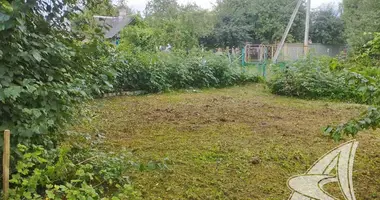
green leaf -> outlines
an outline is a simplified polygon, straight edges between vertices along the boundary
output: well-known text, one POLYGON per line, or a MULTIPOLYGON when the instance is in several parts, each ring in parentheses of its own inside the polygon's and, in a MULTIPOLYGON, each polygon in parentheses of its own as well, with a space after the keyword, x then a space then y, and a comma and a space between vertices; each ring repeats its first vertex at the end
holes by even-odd
POLYGON ((10 18, 10 16, 0 12, 0 22, 5 22, 9 20, 10 18))
POLYGON ((24 192, 23 194, 24 198, 28 199, 32 199, 32 196, 30 192, 24 192))
POLYGON ((46 190, 47 197, 50 199, 54 199, 55 198, 55 194, 54 191, 46 190))
POLYGON ((373 121, 369 118, 365 118, 364 120, 367 124, 371 124, 372 122, 373 121))
POLYGON ((8 98, 14 99, 14 100, 19 97, 21 92, 22 92, 22 87, 18 86, 12 86, 10 87, 5 89, 4 92, 5 97, 8 98))
POLYGON ((40 54, 37 50, 32 50, 32 54, 35 59, 39 62, 43 59, 42 58, 40 54))

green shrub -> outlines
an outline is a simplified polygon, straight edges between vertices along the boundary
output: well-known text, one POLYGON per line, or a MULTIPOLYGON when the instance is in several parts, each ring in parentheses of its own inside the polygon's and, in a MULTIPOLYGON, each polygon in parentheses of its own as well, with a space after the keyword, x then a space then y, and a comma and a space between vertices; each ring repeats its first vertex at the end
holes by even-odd
POLYGON ((140 170, 167 169, 166 163, 151 162, 146 165, 133 162, 130 155, 122 151, 118 153, 105 153, 94 150, 86 150, 69 147, 62 147, 58 149, 51 149, 48 151, 41 146, 37 146, 33 145, 29 147, 22 145, 18 145, 18 151, 20 158, 15 165, 15 172, 11 174, 10 187, 10 199, 61 199, 76 200, 81 199, 85 200, 92 199, 141 199, 141 194, 133 188, 129 179, 128 174, 131 170, 140 170))
POLYGON ((288 64, 283 70, 279 71, 275 77, 268 83, 273 93, 281 95, 315 99, 321 98, 339 100, 349 102, 368 104, 380 104, 380 97, 378 87, 379 85, 377 80, 370 76, 361 74, 348 69, 336 70, 332 70, 332 68, 326 60, 312 59, 314 60, 303 60, 288 64))
POLYGON ((0 131, 7 129, 12 130, 12 146, 20 143, 27 144, 41 144, 45 146, 54 147, 57 142, 57 130, 73 120, 73 114, 77 112, 78 105, 90 98, 95 94, 108 90, 112 87, 111 83, 115 76, 115 72, 108 63, 109 47, 100 40, 94 39, 87 42, 77 42, 84 39, 77 38, 75 34, 65 27, 63 22, 67 16, 62 16, 62 10, 68 9, 68 7, 63 8, 62 2, 50 1, 54 8, 48 11, 42 6, 46 3, 38 1, 28 2, 17 0, 11 2, 3 1, 0 5, 0 115, 0 131), (61 20, 59 24, 54 24, 54 20, 61 20), (44 17, 49 16, 49 21, 44 17))
POLYGON ((259 77, 243 71, 238 64, 230 62, 226 56, 219 56, 208 52, 204 53, 195 51, 188 54, 184 52, 161 53, 149 53, 143 52, 136 54, 128 54, 118 57, 119 61, 116 65, 119 74, 117 78, 116 89, 120 91, 143 90, 147 92, 156 92, 179 89, 196 88, 222 87, 259 81, 259 77))
POLYGON ((285 69, 275 76, 269 83, 271 89, 273 93, 281 95, 301 97, 304 98, 321 98, 336 97, 337 94, 344 97, 347 90, 344 86, 344 80, 339 77, 332 74, 330 70, 322 66, 318 62, 314 61, 301 61, 299 62, 295 62, 287 65, 285 69))

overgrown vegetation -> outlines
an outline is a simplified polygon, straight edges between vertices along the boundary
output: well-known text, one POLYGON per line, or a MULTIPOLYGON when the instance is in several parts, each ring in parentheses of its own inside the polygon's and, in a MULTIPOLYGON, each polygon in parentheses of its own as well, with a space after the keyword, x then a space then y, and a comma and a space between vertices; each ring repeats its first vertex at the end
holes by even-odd
POLYGON ((373 38, 372 36, 364 33, 371 32, 380 32, 380 25, 375 22, 380 20, 380 5, 377 0, 355 1, 357 0, 343 0, 343 9, 344 11, 342 17, 345 24, 345 35, 348 43, 351 47, 355 49, 359 49, 367 42, 373 38))
MULTIPOLYGON (((114 200, 133 199, 141 199, 141 193, 133 187, 129 174, 133 171, 143 172, 153 170, 168 170, 167 160, 160 162, 150 162, 146 164, 141 164, 134 161, 133 154, 124 150, 112 153, 105 153, 99 150, 94 149, 94 144, 87 147, 82 145, 89 142, 82 139, 80 144, 70 146, 66 145, 62 146, 58 149, 46 149, 41 146, 32 145, 29 147, 22 145, 17 145, 17 151, 20 156, 15 165, 15 170, 10 181, 11 185, 10 199, 31 199, 35 200, 44 199, 55 199, 59 200, 64 199, 71 200, 84 199, 100 199, 105 200, 110 199, 114 200)), ((91 141, 101 142, 99 138, 91 141)))
MULTIPOLYGON (((169 54, 157 52, 154 45, 150 45, 152 37, 146 35, 156 35, 145 30, 144 21, 131 26, 130 30, 135 30, 136 34, 123 35, 119 49, 103 38, 104 28, 99 26, 93 18, 94 14, 116 15, 116 8, 108 1, 81 1, 82 13, 76 1, 26 1, 12 0, 0 2, 0 75, 0 130, 10 129, 12 133, 12 165, 17 171, 12 172, 11 197, 15 199, 25 198, 30 199, 96 199, 111 197, 115 199, 121 195, 123 199, 138 198, 139 194, 132 189, 131 183, 121 179, 123 173, 130 171, 128 158, 97 152, 89 152, 84 148, 78 149, 74 152, 61 146, 65 127, 78 120, 84 103, 93 98, 109 92, 144 90, 146 92, 157 92, 187 88, 198 88, 221 87, 260 81, 258 77, 241 70, 236 63, 230 61, 227 56, 218 56, 206 51, 196 50, 184 52, 180 49, 197 46, 199 34, 194 32, 182 36, 177 39, 182 43, 172 43, 181 48, 169 54), (99 154, 96 159, 85 161, 94 154, 99 154)), ((193 16, 180 14, 178 24, 182 21, 205 12, 199 9, 193 16)), ((182 30, 195 30, 196 22, 190 27, 182 27, 182 30)), ((183 10, 197 10, 196 7, 186 6, 183 10)), ((160 38, 160 42, 169 40, 160 38)), ((162 30, 157 27, 152 27, 156 30, 162 30)))
POLYGON ((315 99, 322 98, 339 100, 349 102, 368 104, 376 104, 380 103, 380 98, 377 92, 378 81, 373 77, 352 71, 346 68, 337 70, 331 69, 339 61, 335 59, 323 58, 318 59, 314 58, 288 64, 285 69, 277 74, 269 83, 270 86, 273 93, 281 95, 315 99))
POLYGON ((71 149, 67 147, 62 147, 59 149, 48 151, 41 146, 33 146, 29 147, 22 145, 18 145, 18 150, 22 156, 15 166, 16 172, 12 174, 11 184, 10 199, 58 199, 66 199, 70 200, 85 199, 141 199, 139 194, 131 185, 125 172, 136 165, 121 153, 117 155, 106 154, 98 151, 87 151, 71 149), (112 190, 112 194, 107 194, 112 190))
POLYGON ((359 131, 371 128, 376 129, 379 125, 379 114, 376 107, 380 105, 380 81, 379 59, 380 33, 375 33, 371 35, 375 38, 369 42, 357 51, 357 55, 353 56, 346 60, 339 60, 336 58, 308 58, 307 60, 299 61, 289 64, 282 70, 270 81, 269 85, 273 93, 283 95, 317 99, 322 98, 351 102, 376 106, 375 108, 371 108, 358 119, 354 119, 337 127, 330 126, 324 131, 336 140, 342 139, 343 135, 356 135, 359 131))
MULTIPOLYGON (((225 54, 211 53, 215 48, 242 47, 246 42, 275 43, 280 39, 293 8, 294 0, 243 0, 218 0, 213 10, 206 10, 194 4, 181 5, 175 0, 149 0, 143 18, 138 14, 131 16, 133 22, 112 39, 106 40, 103 35, 108 27, 95 19, 93 15, 117 16, 119 11, 133 12, 121 0, 116 7, 110 0, 77 0, 63 1, 56 0, 44 1, 0 0, 0 131, 9 128, 12 132, 12 167, 11 184, 11 199, 140 199, 141 195, 126 176, 136 170, 167 169, 165 162, 150 162, 146 165, 135 163, 123 153, 106 153, 96 148, 62 144, 66 139, 65 128, 75 122, 81 122, 85 103, 106 93, 121 93, 125 91, 143 91, 147 93, 155 93, 183 89, 208 88, 218 88, 249 83, 256 83, 260 81, 259 77, 240 67, 240 63, 225 54), (169 46, 170 50, 161 51, 160 46, 169 46), (117 47, 112 43, 115 39, 120 43, 117 47)), ((358 54, 347 60, 310 58, 305 62, 297 62, 290 64, 274 78, 270 84, 272 91, 277 94, 307 98, 323 98, 347 101, 378 106, 380 102, 379 92, 380 34, 367 34, 359 39, 353 28, 361 27, 360 23, 353 22, 347 13, 356 13, 350 8, 360 5, 360 10, 375 7, 374 2, 356 3, 345 0, 346 35, 358 54), (370 40, 362 49, 357 43, 362 44, 370 40)), ((312 40, 332 44, 344 42, 341 10, 326 7, 313 12, 312 40)), ((356 135, 359 130, 379 127, 379 109, 371 108, 359 118, 337 127, 330 126, 325 131, 338 141, 345 135, 356 135)), ((288 38, 288 42, 302 42, 305 13, 302 5, 288 38)), ((368 16, 360 12, 360 22, 368 22, 368 16)), ((213 155, 206 155, 203 159, 214 159, 213 155)), ((378 12, 371 9, 370 15, 378 12)), ((188 198, 193 198, 193 194, 189 194, 188 198)), ((218 120, 227 122, 224 118, 218 120)))
POLYGON ((227 56, 219 56, 208 52, 204 53, 198 50, 187 52, 182 51, 169 53, 142 53, 125 56, 121 55, 119 59, 124 61, 119 63, 121 66, 116 67, 118 71, 117 83, 115 89, 123 91, 131 91, 142 90, 148 92, 156 92, 180 89, 195 88, 223 87, 252 82, 258 82, 260 78, 257 75, 249 73, 240 68, 238 64, 234 62, 230 62, 227 56))
MULTIPOLYGON (((172 89, 214 87, 220 87, 259 80, 238 69, 237 65, 228 61, 228 57, 218 56, 205 52, 187 53, 181 52, 166 55, 154 52, 154 48, 141 51, 135 46, 145 46, 141 43, 129 47, 122 39, 122 44, 118 51, 99 36, 94 34, 99 27, 95 27, 89 31, 85 27, 81 33, 80 18, 86 23, 87 17, 79 17, 63 8, 66 6, 75 8, 75 4, 68 3, 64 4, 55 1, 50 4, 43 2, 27 3, 15 0, 11 3, 2 1, 1 28, 1 41, 0 60, 2 64, 0 73, 2 77, 0 94, 1 106, 0 110, 1 118, 1 129, 11 129, 13 134, 12 141, 14 145, 21 143, 26 144, 40 144, 45 146, 54 147, 57 143, 56 133, 74 117, 79 104, 95 96, 108 92, 124 90, 145 90, 149 92, 158 92, 172 89), (68 31, 67 24, 58 22, 72 19, 76 22, 75 31, 68 31), (84 37, 88 38, 86 42, 82 41, 84 37), (49 16, 46 20, 45 15, 49 16)), ((89 8, 97 2, 90 2, 89 8)))

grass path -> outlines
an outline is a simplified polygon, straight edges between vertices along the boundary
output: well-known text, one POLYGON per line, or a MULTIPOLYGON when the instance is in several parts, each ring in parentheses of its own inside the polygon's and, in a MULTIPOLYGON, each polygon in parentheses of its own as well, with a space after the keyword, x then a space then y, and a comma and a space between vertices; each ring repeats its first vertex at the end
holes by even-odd
MULTIPOLYGON (((134 172, 130 174, 136 186, 143 194, 144 199, 287 199, 290 194, 286 184, 289 177, 303 173, 320 157, 333 148, 339 145, 321 134, 322 128, 328 124, 342 122, 360 113, 364 106, 320 101, 309 101, 276 96, 269 93, 264 85, 259 84, 223 89, 216 89, 194 92, 172 93, 132 97, 118 97, 94 101, 93 106, 96 114, 91 124, 84 124, 75 128, 78 131, 89 133, 104 132, 107 139, 103 147, 113 151, 124 148, 131 150, 141 161, 160 160, 167 158, 171 161, 170 170, 162 171, 134 172)), ((361 134, 356 138, 359 142, 354 169, 354 185, 357 199, 380 199, 380 132, 369 131, 361 134)), ((339 194, 338 185, 331 185, 329 191, 339 194)))

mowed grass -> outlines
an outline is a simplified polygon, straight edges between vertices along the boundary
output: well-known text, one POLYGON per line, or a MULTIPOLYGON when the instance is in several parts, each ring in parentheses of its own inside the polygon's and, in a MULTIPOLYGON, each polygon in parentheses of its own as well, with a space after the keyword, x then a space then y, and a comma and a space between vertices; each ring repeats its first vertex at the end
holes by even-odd
MULTIPOLYGON (((140 162, 159 161, 167 157, 170 161, 169 170, 137 171, 128 174, 135 185, 142 193, 144 199, 287 199, 291 193, 287 186, 287 180, 292 176, 305 173, 312 164, 331 149, 351 139, 337 143, 322 134, 322 130, 326 125, 343 122, 361 113, 365 107, 360 105, 346 104, 322 101, 310 101, 271 95, 264 85, 258 84, 232 88, 168 93, 163 94, 129 97, 116 97, 94 101, 92 105, 95 115, 91 123, 85 123, 76 127, 76 131, 92 134, 100 132, 105 134, 105 142, 99 147, 112 151, 117 151, 125 148, 131 151, 140 162)), ((380 133, 375 131, 361 132, 356 139, 360 142, 357 151, 354 169, 354 186, 357 199, 380 199, 380 133)), ((331 184, 328 190, 336 196, 340 196, 338 184, 331 184)))

